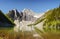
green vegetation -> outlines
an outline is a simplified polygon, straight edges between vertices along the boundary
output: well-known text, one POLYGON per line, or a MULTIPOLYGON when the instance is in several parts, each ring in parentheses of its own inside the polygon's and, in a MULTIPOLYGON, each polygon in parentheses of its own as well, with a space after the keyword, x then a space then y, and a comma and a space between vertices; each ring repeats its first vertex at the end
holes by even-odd
POLYGON ((43 26, 44 31, 48 31, 46 32, 50 31, 49 32, 53 31, 51 32, 60 31, 60 6, 57 8, 53 8, 55 9, 50 10, 44 14, 41 18, 37 19, 35 23, 34 24, 30 24, 29 26, 34 25, 36 25, 43 21, 44 21, 43 26))
POLYGON ((6 14, 5 15, 13 24, 14 22, 15 21, 6 14))
MULTIPOLYGON (((27 26, 34 26, 42 22, 43 21, 44 21, 43 26, 43 31, 35 27, 34 28, 37 33, 44 39, 60 39, 60 6, 57 8, 55 8, 50 10, 44 14, 41 18, 37 19, 35 23, 34 24, 30 24, 27 26)), ((36 39, 33 37, 33 33, 28 31, 25 31, 21 32, 23 31, 16 32, 12 29, 14 28, 0 28, 0 39, 36 39)), ((3 14, 1 10, 0 13, 0 21, 4 23, 8 23, 12 24, 12 27, 14 25, 13 20, 8 16, 3 14), (4 19, 4 20, 3 21, 3 19, 4 19)))
MULTIPOLYGON (((6 25, 10 24, 10 27, 14 27, 15 24, 14 24, 12 20, 10 20, 6 15, 5 16, 1 10, 0 11, 0 27, 2 27, 6 25)), ((8 25, 8 27, 9 27, 9 26, 8 25)))
POLYGON ((35 27, 34 28, 37 33, 41 35, 39 36, 41 36, 45 39, 60 39, 60 6, 57 8, 55 8, 50 10, 43 15, 43 16, 36 20, 36 22, 32 24, 28 25, 28 26, 32 26, 33 25, 34 26, 42 22, 43 22, 43 31, 35 27))
POLYGON ((13 21, 14 23, 14 17, 15 13, 14 10, 10 10, 9 12, 5 14, 5 15, 9 17, 9 19, 13 21))
POLYGON ((35 27, 34 26, 35 31, 44 39, 60 39, 60 33, 59 33, 47 32, 42 31, 39 29, 35 27))

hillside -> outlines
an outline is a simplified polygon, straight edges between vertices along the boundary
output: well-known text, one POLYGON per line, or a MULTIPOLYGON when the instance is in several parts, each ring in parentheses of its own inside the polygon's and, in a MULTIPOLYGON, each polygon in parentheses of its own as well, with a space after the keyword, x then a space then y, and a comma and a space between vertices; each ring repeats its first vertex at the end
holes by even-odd
POLYGON ((13 25, 15 25, 6 15, 5 16, 1 10, 0 11, 0 27, 13 27, 13 25))
POLYGON ((60 29, 60 6, 57 8, 55 8, 48 11, 42 16, 35 21, 36 22, 30 25, 37 25, 43 21, 44 21, 43 25, 43 29, 46 31, 59 31, 60 29))

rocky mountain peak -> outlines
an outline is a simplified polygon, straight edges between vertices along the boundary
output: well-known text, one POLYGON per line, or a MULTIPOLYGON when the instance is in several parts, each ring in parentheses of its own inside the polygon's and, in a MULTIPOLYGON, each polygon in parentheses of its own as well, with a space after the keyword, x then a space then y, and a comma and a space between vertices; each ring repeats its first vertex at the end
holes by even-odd
POLYGON ((26 8, 21 11, 24 13, 30 15, 34 15, 34 12, 30 9, 29 9, 26 8))
POLYGON ((11 10, 6 14, 14 20, 17 19, 20 15, 17 9, 12 9, 14 10, 11 10))
MULTIPOLYGON (((12 9, 14 10, 10 10, 8 14, 8 16, 10 16, 14 21, 14 22, 16 25, 15 29, 17 30, 19 29, 18 28, 26 30, 30 31, 28 29, 29 27, 27 25, 32 23, 36 21, 38 18, 39 16, 40 18, 40 13, 38 17, 37 13, 35 16, 35 12, 31 11, 33 10, 28 9, 24 9, 20 12, 16 9, 12 9), (25 26, 25 29, 24 28, 25 26), (16 29, 16 28, 17 28, 17 29, 16 29)), ((30 29, 31 29, 31 28, 30 27, 30 29)))
POLYGON ((29 11, 31 10, 26 8, 25 9, 24 8, 22 12, 29 11))

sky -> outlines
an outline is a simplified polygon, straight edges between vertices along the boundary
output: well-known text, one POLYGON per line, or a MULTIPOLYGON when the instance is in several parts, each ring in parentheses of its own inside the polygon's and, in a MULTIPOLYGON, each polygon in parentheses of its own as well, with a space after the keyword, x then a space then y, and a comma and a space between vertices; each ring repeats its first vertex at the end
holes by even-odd
POLYGON ((0 10, 4 11, 2 12, 4 13, 8 13, 10 11, 8 10, 16 9, 20 11, 21 11, 26 8, 27 9, 31 9, 33 11, 37 13, 41 13, 47 11, 47 10, 55 8, 59 6, 60 2, 60 0, 0 0, 0 10))

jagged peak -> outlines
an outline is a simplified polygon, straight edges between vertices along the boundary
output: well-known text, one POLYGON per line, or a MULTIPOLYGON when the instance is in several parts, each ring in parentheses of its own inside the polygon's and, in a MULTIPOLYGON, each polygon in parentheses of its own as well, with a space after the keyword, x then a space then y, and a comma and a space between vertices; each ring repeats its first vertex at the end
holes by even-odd
POLYGON ((31 9, 25 8, 22 10, 23 13, 31 15, 34 15, 34 13, 31 9))
POLYGON ((15 11, 19 11, 17 9, 13 9, 15 11))
POLYGON ((17 11, 17 9, 11 9, 13 10, 8 10, 11 11, 17 11))
POLYGON ((25 8, 21 11, 24 12, 34 12, 32 10, 28 8, 25 8))
POLYGON ((14 9, 12 10, 16 10, 18 9, 14 9))
POLYGON ((22 11, 22 12, 26 11, 30 11, 30 9, 26 8, 25 7, 22 11))

